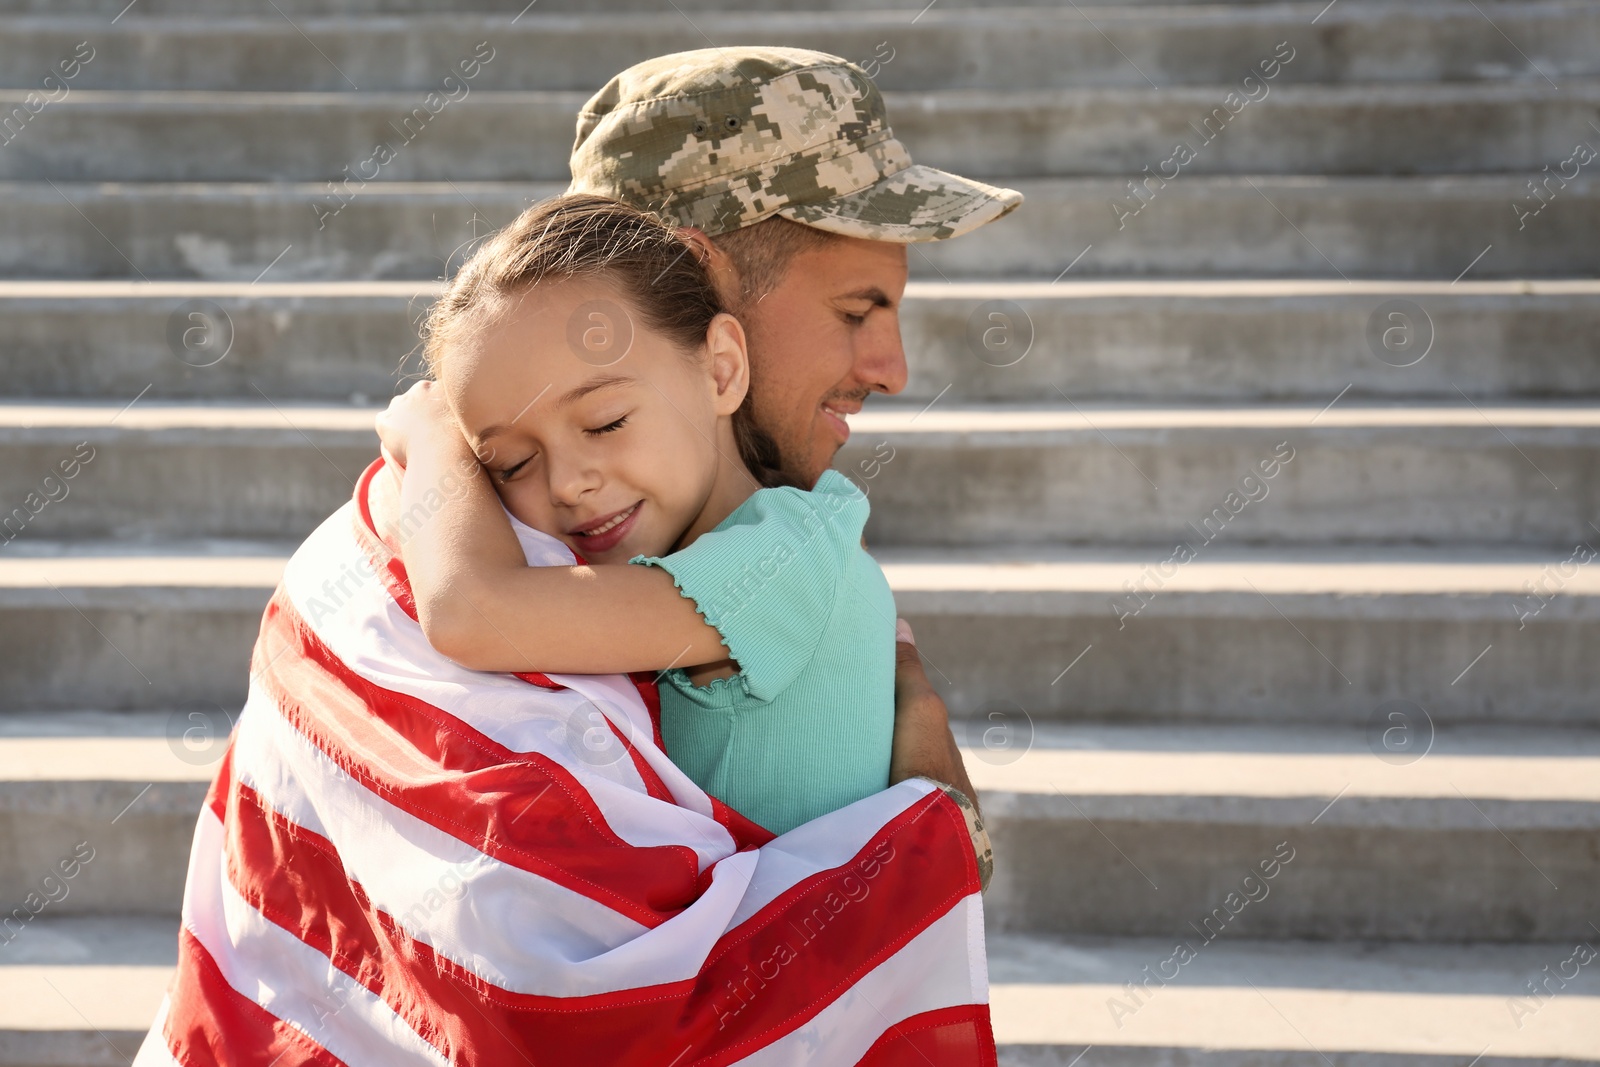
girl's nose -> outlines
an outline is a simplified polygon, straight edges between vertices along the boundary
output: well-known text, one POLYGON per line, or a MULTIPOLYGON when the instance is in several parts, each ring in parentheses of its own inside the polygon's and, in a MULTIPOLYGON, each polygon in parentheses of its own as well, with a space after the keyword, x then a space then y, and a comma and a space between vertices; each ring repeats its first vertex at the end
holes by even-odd
POLYGON ((584 494, 598 487, 601 481, 598 472, 586 464, 573 462, 557 462, 552 458, 549 467, 549 484, 552 503, 558 506, 573 506, 579 503, 584 494))

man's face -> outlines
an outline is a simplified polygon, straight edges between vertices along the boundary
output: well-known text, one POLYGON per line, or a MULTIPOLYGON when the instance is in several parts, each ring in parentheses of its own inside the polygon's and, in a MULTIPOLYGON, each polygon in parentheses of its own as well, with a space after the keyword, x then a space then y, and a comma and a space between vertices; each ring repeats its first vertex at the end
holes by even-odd
POLYGON ((899 309, 908 277, 905 245, 842 237, 795 255, 775 290, 739 309, 750 350, 752 406, 756 424, 774 438, 788 472, 810 485, 827 469, 850 434, 844 417, 859 411, 868 393, 897 393, 904 389, 908 373, 900 334, 899 309))

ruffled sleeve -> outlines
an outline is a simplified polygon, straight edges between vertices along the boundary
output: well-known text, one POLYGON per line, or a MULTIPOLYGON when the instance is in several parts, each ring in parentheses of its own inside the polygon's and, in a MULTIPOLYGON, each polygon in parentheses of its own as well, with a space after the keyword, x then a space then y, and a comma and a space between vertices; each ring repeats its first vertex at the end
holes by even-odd
POLYGON ((630 563, 657 566, 668 572, 683 595, 692 600, 707 623, 717 629, 739 669, 738 679, 752 698, 768 701, 794 681, 812 660, 833 612, 848 563, 858 549, 869 510, 866 496, 840 472, 826 471, 811 492, 792 488, 759 489, 720 525, 683 550, 664 557, 635 556, 630 563))

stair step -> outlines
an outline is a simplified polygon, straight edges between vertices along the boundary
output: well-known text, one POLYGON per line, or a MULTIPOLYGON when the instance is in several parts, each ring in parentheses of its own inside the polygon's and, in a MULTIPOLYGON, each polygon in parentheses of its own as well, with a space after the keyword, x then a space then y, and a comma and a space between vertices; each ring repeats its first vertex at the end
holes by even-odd
POLYGON ((1222 938, 1208 944, 1190 934, 1191 953, 1176 962, 1174 942, 1151 939, 1049 939, 1003 934, 989 938, 994 1024, 1005 1067, 1066 1067, 1092 1046, 1082 1063, 1134 1067, 1166 1067, 1181 1063, 1226 1067, 1435 1067, 1472 1063, 1485 1067, 1595 1063, 1600 987, 1593 967, 1582 967, 1560 992, 1531 997, 1526 984, 1561 969, 1572 973, 1572 941, 1510 945, 1279 943, 1222 938), (1146 977, 1164 966, 1170 981, 1146 977), (1129 994, 1127 983, 1149 983, 1129 994))
POLYGON ((1593 885, 1594 853, 1600 842, 1600 730, 1433 727, 1419 711, 1374 730, 1278 724, 1261 726, 1089 725, 1032 724, 1019 708, 1000 705, 986 717, 955 724, 995 844, 996 872, 986 904, 992 922, 1003 928, 1085 934, 1180 936, 1222 907, 1215 923, 1243 937, 1540 940, 1584 936, 1600 893, 1593 885), (1223 901, 1247 874, 1258 908, 1223 901), (1282 879, 1261 888, 1263 871, 1282 879), (1282 891, 1279 904, 1265 903, 1274 888, 1282 891))
MULTIPOLYGON (((1413 701, 1440 725, 1474 723, 1600 726, 1592 695, 1599 688, 1600 586, 1594 567, 1572 567, 1573 550, 1376 549, 1246 549, 1218 543, 1168 577, 1159 575, 1170 549, 874 549, 951 709, 968 715, 1009 707, 1040 721, 1141 720, 1362 725, 1393 699, 1413 701), (1127 591, 1138 582, 1144 603, 1127 591)), ((162 709, 197 701, 241 705, 260 615, 293 546, 239 543, 55 543, 17 538, 0 562, 0 641, 14 653, 0 663, 0 709, 162 709)))
POLYGON ((1185 407, 1080 407, 1058 390, 1059 406, 876 406, 852 418, 853 435, 835 465, 866 483, 875 505, 867 536, 874 545, 951 545, 1138 542, 1164 545, 1220 508, 1248 509, 1234 491, 1248 477, 1254 494, 1281 493, 1279 505, 1258 507, 1229 536, 1254 543, 1377 541, 1561 543, 1588 531, 1589 512, 1570 493, 1585 483, 1600 439, 1600 408, 1576 404, 1517 405, 1347 403, 1330 394, 1325 404, 1185 407), (1274 456, 1286 462, 1271 485, 1255 476, 1260 464, 1274 465, 1274 456))
MULTIPOLYGON (((1225 9, 1110 7, 1086 15, 1072 9, 1020 8, 997 20, 991 12, 933 7, 911 23, 900 10, 852 11, 842 19, 818 19, 812 12, 722 11, 716 17, 716 38, 811 48, 867 63, 885 90, 1124 85, 1223 84, 1243 77, 1285 40, 1296 43, 1286 77, 1297 83, 1410 82, 1564 78, 1600 75, 1600 23, 1589 4, 1554 0, 1500 6, 1493 25, 1460 0, 1399 6, 1347 2, 1325 12, 1326 0, 1225 9)), ((271 10, 248 17, 123 18, 111 27, 100 17, 7 18, 0 26, 0 85, 33 89, 41 57, 71 56, 80 40, 93 39, 95 55, 72 83, 74 89, 201 89, 282 91, 433 90, 486 40, 494 52, 468 83, 469 90, 596 90, 618 71, 653 56, 707 46, 694 23, 670 8, 619 19, 613 13, 548 16, 542 4, 514 22, 506 14, 414 14, 403 17, 312 17, 291 23, 271 10)))
MULTIPOLYGON (((906 400, 1032 401, 1058 387, 1076 400, 1324 398, 1348 386, 1346 397, 1600 396, 1600 362, 1590 357, 1600 326, 1600 280, 1458 282, 1241 280, 1200 281, 912 282, 899 313, 911 372, 906 400), (1369 324, 1390 327, 1380 309, 1400 299, 1420 308, 1399 352, 1369 347, 1369 324), (981 331, 997 323, 1011 327, 1003 346, 986 347, 981 331), (1434 349, 1439 357, 1396 367, 1434 349)), ((148 391, 149 399, 271 397, 380 403, 422 370, 415 323, 439 289, 426 282, 0 282, 0 375, 12 395, 67 398, 148 391), (200 329, 191 352, 182 341, 188 329, 200 329)))
MULTIPOLYGON (((1553 996, 1529 997, 1527 983, 1570 964, 1575 947, 1568 942, 1491 945, 1278 942, 1225 938, 1196 945, 1171 981, 1146 977, 1174 955, 1174 944, 1159 939, 1053 938, 991 933, 989 938, 992 1009, 1001 1064, 1011 1067, 1066 1067, 1091 1047, 1083 1063, 1134 1067, 1165 1067, 1175 1062, 1200 1062, 1217 1067, 1421 1067, 1472 1061, 1490 1067, 1594 1063, 1593 1017, 1600 1005, 1593 967, 1584 967, 1553 996), (1130 996, 1128 983, 1147 983, 1130 996)), ((0 1063, 7 1067, 117 1067, 128 1062, 157 1011, 176 957, 176 923, 171 919, 109 916, 40 920, 6 949, 18 962, 0 969, 0 1063)))
MULTIPOLYGON (((947 545, 1089 543, 1172 544, 1171 539, 1212 515, 1220 528, 1241 515, 1229 541, 1308 543, 1407 541, 1561 545, 1588 531, 1589 510, 1573 487, 1585 485, 1600 450, 1600 406, 1580 403, 1382 404, 1328 398, 1324 404, 1184 407, 1082 406, 1060 394, 1053 406, 877 405, 852 418, 853 437, 839 455, 837 467, 866 484, 875 504, 868 537, 877 545, 947 545), (1279 504, 1250 506, 1238 494, 1273 494, 1279 504), (1273 481, 1256 477, 1261 464, 1273 468, 1273 481)), ((205 537, 300 538, 348 498, 357 476, 377 453, 373 408, 281 402, 263 393, 258 403, 98 402, 0 402, 0 501, 12 501, 8 533, 44 537, 205 537), (46 476, 78 456, 82 506, 47 506, 18 514, 46 476)))
POLYGON ((377 455, 374 408, 280 403, 268 397, 255 403, 154 404, 132 395, 113 404, 0 404, 0 450, 17 449, 17 463, 9 483, 0 475, 0 500, 15 500, 6 532, 20 537, 19 527, 43 537, 195 537, 300 538, 349 498, 358 475, 377 455), (41 497, 41 480, 75 457, 83 461, 67 488, 79 492, 82 504, 45 503, 34 516, 18 515, 31 492, 36 502, 41 497))
MULTIPOLYGON (((1283 874, 1281 902, 1220 920, 1233 933, 1256 937, 1521 940, 1583 936, 1598 897, 1591 874, 1600 833, 1600 729, 1430 727, 1413 717, 1413 753, 1390 753, 1358 727, 1031 724, 1013 713, 954 723, 996 847, 997 866, 986 909, 997 928, 1134 936, 1182 935, 1186 919, 1200 924, 1252 872, 1283 874), (998 728, 1009 730, 1013 745, 992 744, 998 728)), ((237 708, 194 702, 163 713, 39 712, 7 714, 0 741, 0 891, 22 900, 39 876, 73 853, 84 861, 53 915, 108 911, 176 912, 193 823, 237 708)))
MULTIPOLYGON (((1135 207, 1123 178, 1006 179, 1028 198, 1018 213, 957 240, 918 246, 908 255, 912 276, 930 281, 992 277, 1074 280, 1088 276, 1398 278, 1472 279, 1600 275, 1600 253, 1586 235, 1600 228, 1600 181, 1580 173, 1536 215, 1524 175, 1374 177, 1215 176, 1186 174, 1162 188, 1133 218, 1118 218, 1135 207)), ((565 180, 552 183, 372 182, 321 221, 314 206, 332 204, 322 183, 0 183, 0 278, 200 278, 222 281, 397 278, 436 279, 459 264, 464 250, 537 200, 564 192, 565 180)))
MULTIPOLYGON (((1223 106, 1233 85, 1086 89, 958 90, 885 94, 894 129, 921 162, 999 181, 1021 176, 1138 175, 1146 165, 1156 174, 1179 140, 1189 144, 1194 157, 1168 171, 1181 175, 1277 173, 1375 174, 1536 172, 1570 158, 1600 103, 1600 81, 1569 78, 1557 90, 1544 82, 1519 83, 1322 86, 1281 83, 1252 108, 1233 95, 1236 115, 1223 106)), ((0 158, 0 179, 92 181, 320 181, 356 174, 382 142, 392 147, 376 181, 565 180, 574 116, 589 94, 557 91, 476 91, 430 116, 418 92, 311 93, 78 90, 22 125, 0 158)), ((0 110, 21 107, 25 91, 0 90, 0 110)))
POLYGON ((441 288, 430 282, 279 282, 243 283, 98 281, 94 282, 0 282, 0 318, 6 338, 0 345, 0 374, 14 373, 8 389, 15 395, 50 397, 133 395, 148 387, 147 398, 259 400, 262 393, 275 398, 381 404, 422 370, 417 321, 441 288))
MULTIPOLYGON (((1600 253, 1579 235, 1600 228, 1600 181, 1583 175, 1550 193, 1542 209, 1526 186, 1540 166, 1525 173, 1383 177, 1335 176, 1216 176, 1184 173, 1170 184, 1141 186, 1142 209, 1126 186, 1146 159, 1121 178, 1007 180, 1027 197, 1019 211, 958 240, 921 246, 910 256, 913 277, 1025 276, 1035 278, 1130 275, 1276 278, 1299 275, 1342 281, 1367 278, 1497 278, 1600 274, 1600 253)), ((264 254, 262 264, 283 247, 264 254)))
POLYGON ((0 182, 0 275, 15 278, 199 278, 242 282, 305 279, 351 282, 363 279, 440 279, 460 265, 465 247, 511 221, 531 203, 565 192, 566 178, 556 183, 490 183, 456 180, 433 183, 375 182, 366 185, 332 216, 320 219, 314 208, 328 200, 324 183, 68 183, 0 182))
POLYGON ((17 538, 0 561, 0 622, 9 654, 0 661, 0 675, 10 687, 0 701, 4 710, 82 708, 192 710, 241 707, 246 693, 249 661, 263 610, 293 546, 285 544, 181 542, 145 545, 88 542, 54 543, 17 538))
MULTIPOLYGON (((575 0, 541 0, 535 9, 521 0, 275 0, 285 14, 312 17, 436 14, 447 10, 476 16, 487 13, 534 18, 534 13, 591 14, 594 5, 575 0)), ((260 16, 261 8, 251 0, 141 0, 126 12, 126 18, 137 20, 154 16, 199 15, 260 16)), ((0 0, 0 14, 83 14, 119 18, 125 4, 103 0, 0 0)), ((754 0, 743 8, 775 12, 858 13, 858 6, 845 0, 754 0)), ((1135 9, 1198 5, 1217 6, 1217 0, 1098 0, 1093 4, 1078 5, 1097 20, 1102 13, 1130 7, 1135 9)), ((1004 11, 1055 7, 1057 0, 941 0, 940 8, 1004 11)), ((606 5, 608 11, 626 15, 659 13, 660 7, 651 0, 616 0, 606 5)), ((678 0, 677 5, 684 12, 726 14, 730 0, 678 0)), ((927 7, 926 0, 877 0, 873 8, 915 14, 927 7)), ((1343 0, 1377 10, 1413 6, 1418 0, 1343 0)), ((1238 7, 1275 4, 1282 0, 1229 0, 1227 6, 1238 7)), ((1495 10, 1518 7, 1536 0, 1497 0, 1495 10)), ((1465 5, 1469 0, 1450 0, 1465 5)))
POLYGON ((853 435, 834 465, 864 482, 875 503, 868 539, 882 545, 1082 542, 1168 544, 1187 529, 1224 509, 1246 510, 1234 488, 1246 477, 1252 494, 1282 493, 1278 507, 1260 507, 1229 534, 1247 542, 1427 541, 1534 542, 1558 544, 1587 531, 1587 512, 1559 492, 1589 478, 1590 448, 1600 444, 1600 408, 1583 405, 1388 405, 1343 402, 1332 394, 1324 405, 1189 406, 1075 406, 1075 402, 1055 406, 874 406, 851 419, 853 435), (1272 486, 1255 476, 1263 463, 1278 479, 1272 486))
POLYGON ((177 915, 195 822, 237 709, 193 700, 163 713, 50 712, 0 716, 0 892, 5 900, 20 901, 39 890, 40 878, 69 870, 60 864, 77 860, 65 894, 50 903, 50 915, 90 915, 111 911, 177 915))
POLYGON ((1441 724, 1485 721, 1600 725, 1590 695, 1600 680, 1587 649, 1600 637, 1600 573, 1572 565, 1573 548, 1539 551, 1372 548, 1314 549, 1206 547, 1197 559, 1175 566, 1172 549, 874 549, 947 702, 965 714, 988 708, 1020 708, 1040 720, 1135 717, 1198 722, 1222 720, 1363 724, 1393 699, 1414 701, 1441 724))
POLYGON ((962 713, 1005 707, 1045 720, 1138 717, 1196 722, 1223 720, 1363 724, 1391 700, 1413 700, 1439 723, 1487 721, 1600 725, 1590 696, 1600 679, 1587 650, 1600 634, 1596 627, 1600 571, 1572 564, 1573 547, 1543 551, 1351 547, 1315 549, 1208 547, 1195 540, 1200 556, 1183 565, 1171 548, 875 550, 947 702, 962 713))
POLYGON ((46 912, 21 929, 0 951, 0 1065, 7 1067, 127 1067, 156 1014, 177 959, 177 921, 130 914, 60 918, 46 912))

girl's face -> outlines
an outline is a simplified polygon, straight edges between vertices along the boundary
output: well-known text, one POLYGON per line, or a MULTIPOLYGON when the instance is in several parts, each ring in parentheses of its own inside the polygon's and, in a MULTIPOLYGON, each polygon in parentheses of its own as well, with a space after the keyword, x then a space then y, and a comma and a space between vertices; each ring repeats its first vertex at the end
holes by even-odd
POLYGON ((718 389, 713 359, 692 359, 662 336, 648 331, 613 285, 597 279, 577 279, 537 286, 513 298, 508 310, 475 331, 442 362, 439 375, 451 407, 509 511, 529 526, 560 539, 591 563, 624 562, 636 554, 661 555, 671 551, 707 505, 725 455, 719 450, 718 415, 730 413, 728 396, 718 389))

